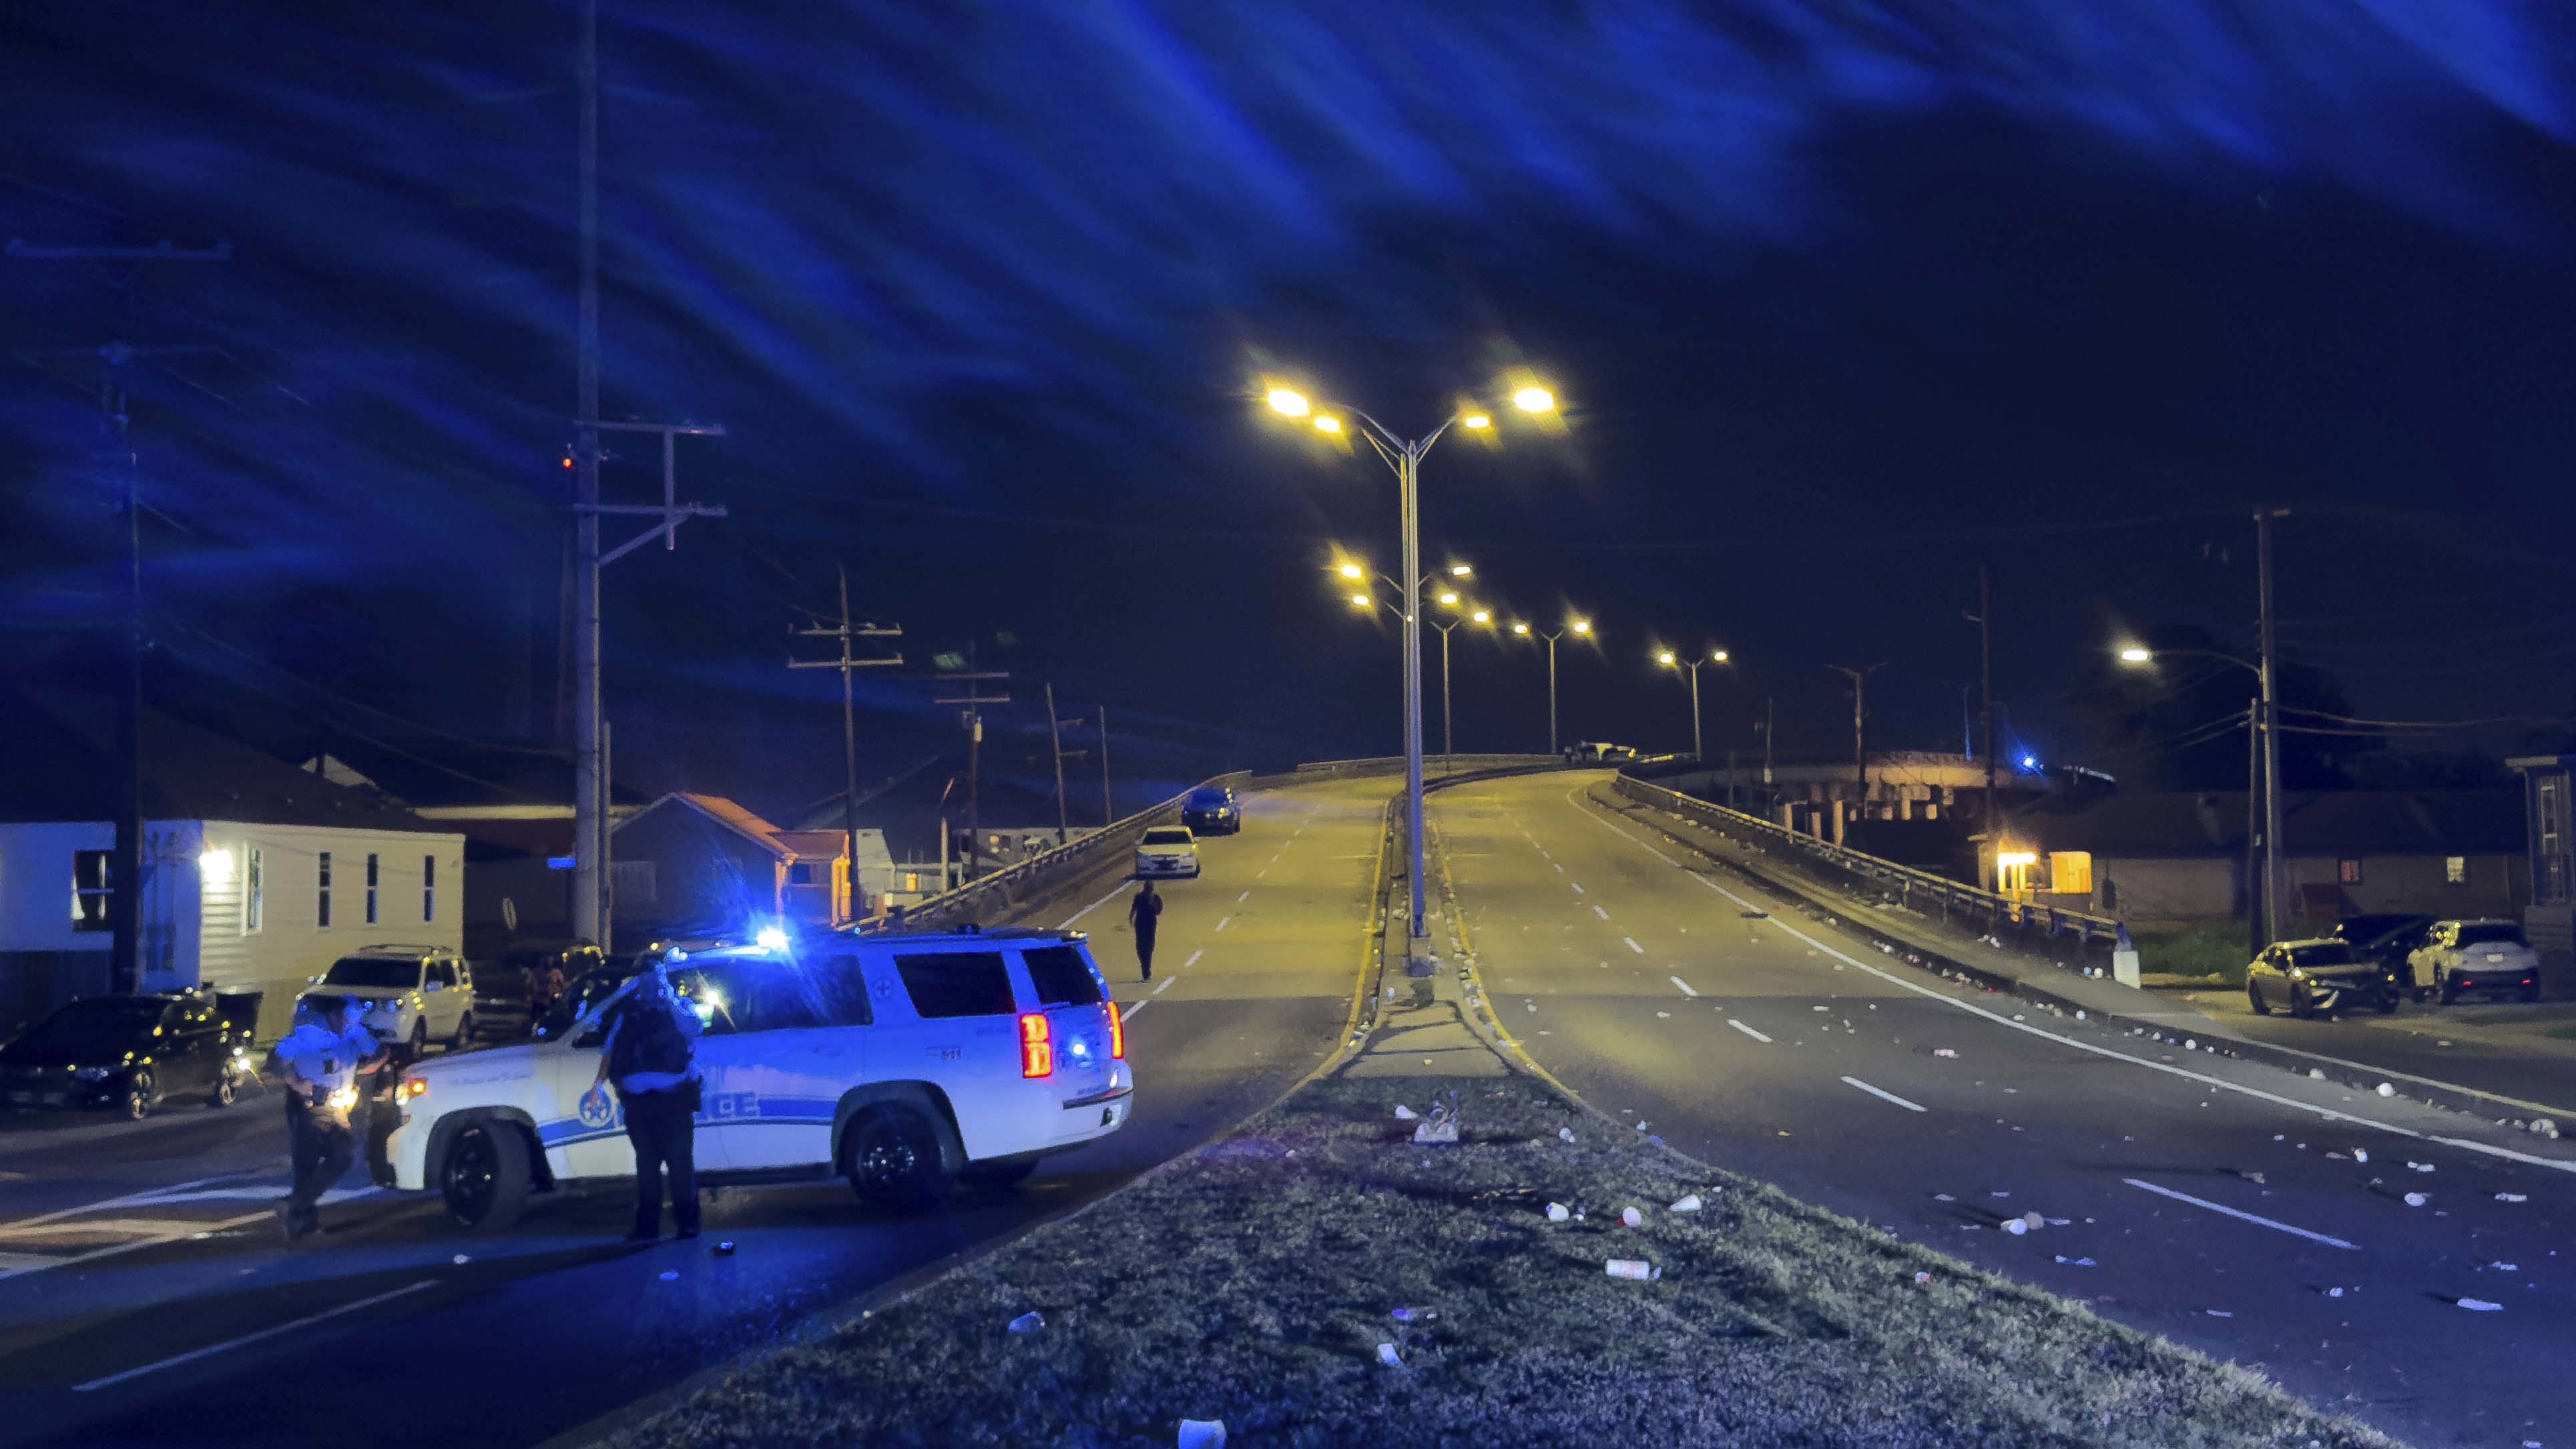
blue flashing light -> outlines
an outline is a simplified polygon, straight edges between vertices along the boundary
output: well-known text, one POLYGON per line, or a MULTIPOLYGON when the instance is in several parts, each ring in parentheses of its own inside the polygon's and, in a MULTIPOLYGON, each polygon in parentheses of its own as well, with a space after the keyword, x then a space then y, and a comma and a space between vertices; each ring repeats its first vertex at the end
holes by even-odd
POLYGON ((782 952, 789 948, 790 940, 787 932, 781 927, 772 925, 760 929, 755 938, 756 944, 765 951, 782 952))
POLYGON ((547 857, 546 866, 550 871, 569 871, 577 868, 577 857, 569 855, 547 857))
POLYGON ((2039 764, 2035 756, 2025 755, 2021 761, 2021 765, 2024 770, 2036 770, 2039 764))

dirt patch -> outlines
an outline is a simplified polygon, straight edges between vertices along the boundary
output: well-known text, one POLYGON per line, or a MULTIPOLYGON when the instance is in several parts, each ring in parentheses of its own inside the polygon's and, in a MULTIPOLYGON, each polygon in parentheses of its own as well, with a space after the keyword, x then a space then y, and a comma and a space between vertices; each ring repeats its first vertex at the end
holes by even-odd
POLYGON ((2315 1412, 2261 1379, 1803 1204, 1760 1184, 1706 1170, 1518 1079, 1321 1081, 1209 1149, 815 1344, 765 1358, 610 1442, 620 1446, 1171 1444, 1180 1418, 1224 1419, 1236 1444, 1933 1444, 2386 1445, 2374 1430, 2315 1412), (1391 1107, 1457 1090, 1470 1140, 1448 1147, 1388 1140, 1391 1107), (1648 1260, 1661 1279, 1630 1282, 1604 1272, 1607 1258, 1648 1260), (1584 1221, 1549 1222, 1549 1201, 1583 1211, 1584 1221), (1005 1326, 1033 1310, 1046 1325, 1026 1335, 1005 1326), (1677 1215, 1667 1205, 1694 1191, 1706 1209, 1677 1215), (1643 1211, 1641 1228, 1619 1225, 1626 1206, 1643 1211), (1437 1312, 1403 1324, 1395 1308, 1437 1312))

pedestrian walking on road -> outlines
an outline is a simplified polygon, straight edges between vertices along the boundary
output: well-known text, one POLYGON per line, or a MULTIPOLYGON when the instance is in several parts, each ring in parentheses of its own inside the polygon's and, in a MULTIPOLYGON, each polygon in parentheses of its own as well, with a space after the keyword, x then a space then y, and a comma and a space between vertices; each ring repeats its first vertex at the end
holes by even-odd
POLYGON ((1134 932, 1137 952, 1143 980, 1150 981, 1153 956, 1159 919, 1164 903, 1151 880, 1141 882, 1140 892, 1130 900, 1129 920, 1134 932))
POLYGON ((657 963, 639 976, 607 1006, 608 1030, 591 1093, 604 1095, 606 1083, 613 1082, 635 1158, 636 1212, 628 1242, 658 1241, 665 1173, 678 1238, 691 1240, 700 1234, 700 1214, 694 1170, 694 1119, 701 1102, 701 1083, 693 1046, 703 1027, 695 1011, 676 991, 663 964, 657 963))
POLYGON ((363 1024, 345 996, 312 997, 299 1004, 296 1022, 273 1050, 283 1072, 292 1179, 289 1195, 278 1209, 285 1236, 291 1241, 319 1228, 318 1198, 345 1174, 354 1160, 354 1137, 350 1117, 359 1099, 358 1078, 385 1063, 390 1052, 363 1024))

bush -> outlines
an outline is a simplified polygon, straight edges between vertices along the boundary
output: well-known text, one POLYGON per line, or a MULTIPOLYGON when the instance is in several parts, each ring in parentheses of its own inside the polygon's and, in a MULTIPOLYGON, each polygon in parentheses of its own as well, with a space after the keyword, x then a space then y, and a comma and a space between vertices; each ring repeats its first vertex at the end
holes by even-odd
POLYGON ((2247 922, 2238 921, 2159 932, 2133 931, 2132 937, 2139 951, 2142 971, 2188 976, 2216 976, 2229 986, 2243 986, 2249 957, 2247 922))

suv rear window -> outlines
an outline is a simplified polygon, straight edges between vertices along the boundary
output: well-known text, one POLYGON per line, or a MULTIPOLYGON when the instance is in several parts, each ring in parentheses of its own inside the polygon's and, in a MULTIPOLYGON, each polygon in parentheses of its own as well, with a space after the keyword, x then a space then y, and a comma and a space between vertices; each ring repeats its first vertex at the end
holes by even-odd
POLYGON ((919 1016, 928 1019, 1014 1014, 1017 1010, 1003 956, 1000 952, 939 952, 896 955, 893 961, 919 1016))
POLYGON ((1099 1004, 1103 999, 1099 983, 1090 964, 1078 948, 1070 945, 1024 948, 1023 958, 1034 984, 1039 1002, 1046 1006, 1099 1004))
POLYGON ((1146 830, 1141 843, 1150 846, 1166 846, 1191 844, 1194 838, 1185 827, 1163 827, 1146 830))

